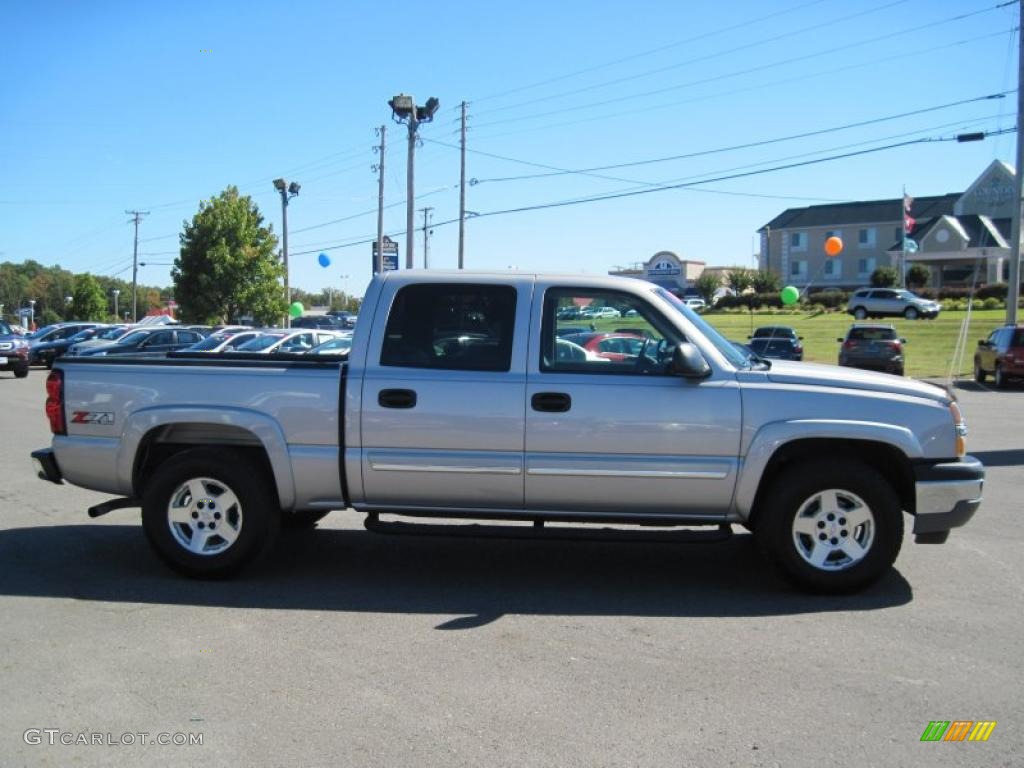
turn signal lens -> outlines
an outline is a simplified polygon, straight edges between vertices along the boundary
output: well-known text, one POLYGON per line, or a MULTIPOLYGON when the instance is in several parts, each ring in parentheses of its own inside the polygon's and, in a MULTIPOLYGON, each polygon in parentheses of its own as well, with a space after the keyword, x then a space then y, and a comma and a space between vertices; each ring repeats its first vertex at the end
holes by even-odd
POLYGON ((51 432, 56 435, 66 435, 66 426, 64 414, 63 389, 63 371, 54 369, 47 377, 46 386, 47 397, 45 405, 45 411, 50 424, 51 432))

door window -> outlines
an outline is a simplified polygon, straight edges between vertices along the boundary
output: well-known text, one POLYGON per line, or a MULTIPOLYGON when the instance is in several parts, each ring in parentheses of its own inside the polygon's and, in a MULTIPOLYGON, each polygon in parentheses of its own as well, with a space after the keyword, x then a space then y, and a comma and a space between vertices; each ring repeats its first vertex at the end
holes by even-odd
POLYGON ((684 339, 649 305, 637 297, 620 292, 583 289, 552 288, 545 293, 540 368, 542 372, 566 372, 595 374, 668 375, 674 346, 684 339), (601 312, 601 308, 611 308, 614 312, 601 312))
POLYGON ((150 347, 166 345, 172 345, 174 340, 172 331, 161 331, 151 335, 141 346, 150 347))
POLYGON ((386 328, 380 364, 386 366, 459 370, 508 372, 511 368, 512 346, 515 321, 516 289, 508 285, 425 284, 405 286, 399 290, 392 305, 386 328))

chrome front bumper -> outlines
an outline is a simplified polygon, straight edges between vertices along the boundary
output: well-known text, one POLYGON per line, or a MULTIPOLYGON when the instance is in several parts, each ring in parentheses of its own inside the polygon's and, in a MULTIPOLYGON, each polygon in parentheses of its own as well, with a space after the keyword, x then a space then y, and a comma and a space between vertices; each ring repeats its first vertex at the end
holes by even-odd
POLYGON ((926 464, 915 466, 915 477, 916 505, 913 532, 917 543, 945 543, 951 529, 965 524, 971 519, 981 503, 985 473, 983 465, 975 457, 967 456, 959 461, 935 464, 926 464))

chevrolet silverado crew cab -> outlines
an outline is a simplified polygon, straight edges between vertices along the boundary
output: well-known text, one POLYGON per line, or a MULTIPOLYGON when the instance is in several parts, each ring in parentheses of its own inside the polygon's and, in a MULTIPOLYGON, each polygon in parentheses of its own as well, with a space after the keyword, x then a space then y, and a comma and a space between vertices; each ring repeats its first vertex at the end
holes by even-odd
POLYGON ((310 525, 333 509, 362 512, 371 531, 432 526, 380 520, 380 515, 497 521, 541 537, 548 522, 683 527, 695 538, 724 538, 736 524, 751 530, 762 553, 781 574, 802 588, 830 592, 858 589, 890 570, 904 539, 904 512, 911 516, 916 541, 938 543, 970 519, 981 502, 984 469, 964 452, 966 428, 954 397, 936 386, 871 372, 748 357, 672 294, 645 281, 611 277, 404 271, 379 274, 369 285, 347 359, 322 356, 172 353, 166 358, 59 358, 47 382, 47 409, 53 446, 34 452, 43 478, 120 496, 90 509, 92 517, 120 507, 141 506, 143 531, 159 558, 189 577, 220 577, 236 572, 269 547, 281 525, 310 525), (575 306, 614 307, 620 316, 594 322, 637 337, 628 355, 564 355, 558 347, 559 329, 575 306))

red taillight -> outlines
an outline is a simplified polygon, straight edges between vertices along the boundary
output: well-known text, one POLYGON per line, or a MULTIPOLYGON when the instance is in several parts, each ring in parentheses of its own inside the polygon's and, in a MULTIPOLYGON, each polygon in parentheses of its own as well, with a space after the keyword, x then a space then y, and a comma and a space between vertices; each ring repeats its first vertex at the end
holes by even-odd
POLYGON ((50 426, 51 432, 56 435, 66 435, 66 424, 64 414, 63 389, 63 372, 59 370, 52 370, 46 379, 46 389, 47 395, 45 410, 50 426))
POLYGON ((849 350, 855 348, 857 345, 855 341, 847 341, 843 343, 843 349, 849 350))
POLYGON ((888 341, 884 343, 890 348, 898 352, 901 348, 901 343, 898 341, 888 341))

